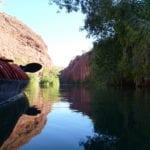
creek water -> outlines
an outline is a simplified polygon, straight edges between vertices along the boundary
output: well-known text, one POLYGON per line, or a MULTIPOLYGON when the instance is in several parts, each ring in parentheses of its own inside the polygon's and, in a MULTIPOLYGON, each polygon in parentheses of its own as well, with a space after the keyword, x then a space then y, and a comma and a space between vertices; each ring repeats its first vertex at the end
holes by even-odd
POLYGON ((8 133, 0 131, 4 137, 1 143, 1 149, 40 150, 128 150, 146 150, 150 149, 150 92, 145 90, 132 90, 108 89, 90 90, 84 87, 65 87, 60 88, 59 90, 48 88, 27 88, 26 92, 22 96, 22 103, 17 102, 10 109, 17 110, 14 116, 18 116, 12 125, 6 126, 11 128, 8 133), (21 111, 20 115, 16 115, 16 113, 21 111), (23 113, 22 110, 26 110, 23 113))

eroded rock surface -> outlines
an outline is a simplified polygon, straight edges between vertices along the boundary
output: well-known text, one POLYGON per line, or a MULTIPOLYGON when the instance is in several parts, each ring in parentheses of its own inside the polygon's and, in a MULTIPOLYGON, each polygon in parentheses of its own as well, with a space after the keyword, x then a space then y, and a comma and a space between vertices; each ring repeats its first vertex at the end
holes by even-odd
POLYGON ((42 64, 44 68, 51 69, 52 65, 52 63, 51 59, 48 54, 48 50, 46 45, 40 36, 38 35, 34 32, 27 26, 20 21, 15 18, 4 13, 0 13, 0 57, 4 57, 7 58, 12 59, 17 63, 24 64, 32 62, 38 62, 42 64))

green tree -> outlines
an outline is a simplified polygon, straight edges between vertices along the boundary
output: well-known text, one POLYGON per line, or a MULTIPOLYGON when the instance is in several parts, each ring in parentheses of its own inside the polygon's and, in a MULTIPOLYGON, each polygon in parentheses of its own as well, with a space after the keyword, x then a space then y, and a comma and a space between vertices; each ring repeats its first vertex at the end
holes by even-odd
POLYGON ((101 82, 106 81, 106 83, 110 83, 123 85, 132 84, 139 86, 145 85, 150 83, 150 36, 150 0, 89 0, 49 0, 58 5, 60 9, 65 8, 68 12, 75 11, 82 11, 85 15, 85 23, 83 27, 88 33, 88 36, 91 37, 91 36, 95 38, 95 42, 93 50, 95 51, 95 57, 93 61, 94 70, 93 71, 94 75, 98 78, 95 79, 101 82))

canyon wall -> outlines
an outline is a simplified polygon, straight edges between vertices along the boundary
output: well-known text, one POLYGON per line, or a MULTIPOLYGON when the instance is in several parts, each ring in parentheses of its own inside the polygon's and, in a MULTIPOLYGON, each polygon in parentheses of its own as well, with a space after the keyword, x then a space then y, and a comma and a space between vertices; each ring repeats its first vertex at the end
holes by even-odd
POLYGON ((48 50, 46 45, 40 36, 38 35, 34 32, 26 25, 21 22, 14 17, 8 15, 4 13, 0 13, 0 57, 3 57, 14 60, 14 62, 20 64, 24 64, 22 65, 32 62, 37 62, 42 64, 43 68, 50 69, 52 68, 52 61, 49 55, 48 54, 48 50))
POLYGON ((93 55, 93 52, 91 51, 89 52, 88 52, 80 56, 76 56, 76 58, 70 62, 69 66, 66 68, 61 72, 61 76, 60 78, 62 83, 68 83, 84 81, 88 79, 91 73, 90 63, 93 55))

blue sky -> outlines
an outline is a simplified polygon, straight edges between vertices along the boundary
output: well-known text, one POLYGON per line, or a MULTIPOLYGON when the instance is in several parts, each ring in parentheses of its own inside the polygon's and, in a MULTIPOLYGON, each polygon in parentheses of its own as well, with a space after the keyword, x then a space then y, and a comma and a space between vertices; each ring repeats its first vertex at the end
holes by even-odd
POLYGON ((16 0, 3 0, 5 4, 0 7, 0 11, 5 12, 15 17, 20 20, 27 25, 34 31, 41 36, 47 45, 49 54, 53 61, 55 65, 60 66, 67 66, 70 60, 74 58, 76 55, 80 55, 83 51, 87 51, 91 49, 92 45, 92 40, 86 38, 86 34, 88 34, 84 31, 80 32, 78 29, 84 25, 84 18, 83 14, 79 13, 71 13, 69 14, 64 10, 59 13, 57 13, 58 7, 54 5, 50 5, 48 4, 48 0, 28 0, 24 1, 16 0))

